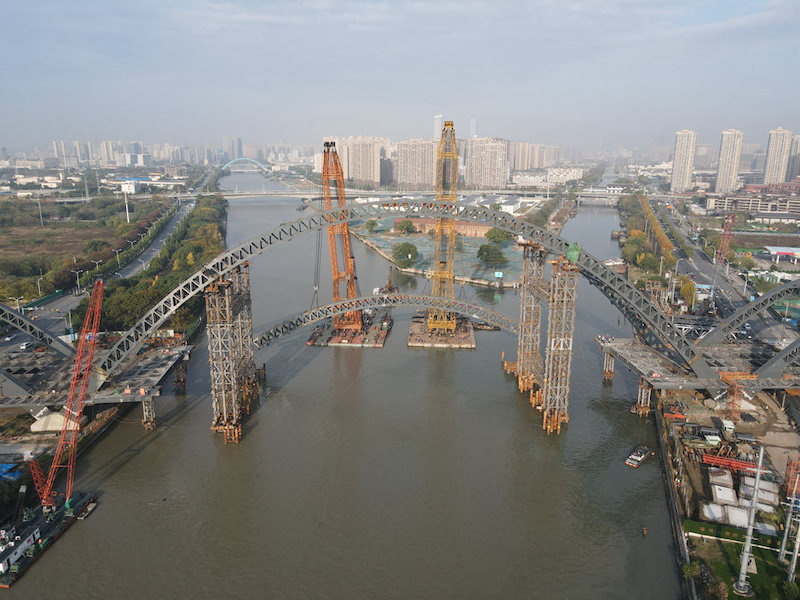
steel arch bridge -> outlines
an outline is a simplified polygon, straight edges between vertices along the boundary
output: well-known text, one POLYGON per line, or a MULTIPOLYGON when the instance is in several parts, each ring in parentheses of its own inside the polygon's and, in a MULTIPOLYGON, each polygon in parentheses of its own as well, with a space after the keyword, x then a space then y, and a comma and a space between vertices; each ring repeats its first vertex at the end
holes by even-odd
POLYGON ((741 328, 744 322, 783 299, 800 296, 800 280, 795 280, 774 289, 739 309, 696 342, 701 346, 709 346, 723 342, 730 335, 741 328))
POLYGON ((408 306, 437 308, 482 320, 514 333, 518 333, 518 324, 516 320, 481 306, 463 301, 430 296, 393 293, 361 297, 344 300, 298 314, 269 327, 261 333, 254 334, 256 347, 263 347, 301 327, 326 319, 335 315, 363 309, 408 306))
MULTIPOLYGON (((525 240, 540 244, 552 255, 566 255, 569 242, 528 222, 483 207, 463 206, 420 200, 379 200, 315 213, 275 227, 264 234, 220 255, 182 283, 152 308, 100 359, 99 368, 104 377, 110 375, 128 355, 137 351, 145 341, 181 306, 189 299, 204 290, 213 280, 279 243, 289 241, 304 233, 326 228, 335 223, 393 216, 442 217, 482 223, 501 229, 525 240)), ((598 259, 583 250, 575 263, 584 276, 619 308, 639 331, 651 331, 700 378, 717 379, 717 374, 710 366, 700 352, 647 297, 623 277, 607 267, 598 259)))
POLYGON ((3 304, 0 304, 0 322, 10 325, 21 331, 30 335, 35 339, 51 348, 55 351, 69 358, 74 358, 75 352, 72 346, 62 341, 57 337, 44 330, 39 327, 30 319, 13 309, 3 304))
POLYGON ((232 164, 241 162, 254 164, 255 165, 265 172, 270 172, 268 168, 264 165, 258 161, 250 158, 240 157, 242 158, 237 158, 230 161, 221 167, 221 170, 225 170, 232 164))

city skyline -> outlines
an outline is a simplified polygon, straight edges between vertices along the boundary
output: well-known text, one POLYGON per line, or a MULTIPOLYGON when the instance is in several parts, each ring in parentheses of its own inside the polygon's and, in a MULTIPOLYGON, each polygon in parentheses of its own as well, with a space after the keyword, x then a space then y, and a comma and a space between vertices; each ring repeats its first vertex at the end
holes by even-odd
POLYGON ((181 140, 191 144, 213 142, 235 130, 246 140, 286 140, 294 144, 312 144, 329 132, 405 139, 428 137, 433 114, 455 121, 459 137, 468 137, 472 118, 481 124, 481 135, 587 149, 618 146, 647 148, 670 146, 674 131, 689 127, 705 140, 732 126, 745 132, 746 140, 766 144, 767 132, 779 125, 798 131, 797 81, 785 75, 799 49, 796 33, 800 17, 786 0, 743 3, 735 6, 720 2, 666 4, 618 0, 565 6, 543 1, 524 4, 471 2, 460 4, 347 2, 336 6, 323 2, 273 3, 268 7, 242 2, 108 4, 93 2, 68 7, 56 2, 5 5, 0 11, 11 26, 2 43, 7 54, 18 58, 8 65, 7 80, 13 93, 4 98, 5 113, 16 116, 5 129, 0 144, 16 151, 46 146, 53 139, 118 139, 181 140), (480 34, 482 44, 470 43, 480 34), (755 108, 769 105, 769 113, 755 108))

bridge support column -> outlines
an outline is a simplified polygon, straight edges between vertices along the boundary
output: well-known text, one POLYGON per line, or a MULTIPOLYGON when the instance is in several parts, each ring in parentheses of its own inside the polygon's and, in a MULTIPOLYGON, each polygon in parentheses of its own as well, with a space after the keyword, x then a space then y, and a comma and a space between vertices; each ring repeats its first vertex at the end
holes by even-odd
POLYGON ((549 315, 543 391, 542 395, 543 429, 549 434, 553 432, 560 433, 561 425, 568 422, 568 402, 573 340, 578 267, 563 257, 559 257, 556 261, 551 261, 553 266, 549 298, 549 315))
POLYGON ((604 381, 613 381, 614 375, 615 363, 615 359, 613 355, 608 352, 604 352, 603 373, 603 377, 604 381))
POLYGON ((186 391, 186 379, 185 374, 186 370, 185 365, 185 360, 181 360, 175 365, 174 374, 174 392, 177 394, 184 394, 186 391))
POLYGON ((543 372, 542 358, 540 352, 543 303, 549 293, 544 275, 544 267, 547 251, 539 244, 525 243, 523 247, 523 269, 521 285, 520 312, 520 321, 518 339, 517 362, 504 361, 505 372, 514 374, 517 378, 520 392, 533 391, 534 387, 541 384, 543 372))
POLYGON ((244 263, 225 276, 214 281, 206 290, 206 306, 213 413, 211 431, 223 433, 225 443, 238 443, 242 436, 243 419, 249 414, 252 402, 258 398, 260 391, 253 359, 251 304, 248 263, 244 263))
POLYGON ((154 403, 152 397, 148 397, 142 401, 142 409, 143 415, 142 420, 142 424, 147 431, 156 429, 156 417, 154 403))
POLYGON ((645 416, 649 414, 651 407, 651 400, 652 388, 648 382, 644 378, 640 378, 639 383, 637 401, 635 407, 636 414, 640 416, 645 416))

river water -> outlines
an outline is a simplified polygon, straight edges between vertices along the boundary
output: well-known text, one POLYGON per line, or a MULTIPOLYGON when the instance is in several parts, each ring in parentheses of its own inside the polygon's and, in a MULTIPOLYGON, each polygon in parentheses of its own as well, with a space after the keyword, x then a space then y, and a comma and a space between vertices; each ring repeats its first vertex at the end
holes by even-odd
MULTIPOLYGON (((541 429, 541 417, 516 390, 515 381, 501 371, 500 353, 515 356, 516 340, 507 332, 477 332, 478 348, 472 351, 412 350, 405 343, 412 310, 394 310, 395 326, 384 349, 307 348, 305 329, 256 354, 256 362, 267 366, 268 390, 248 422, 241 445, 226 446, 208 431, 211 415, 207 350, 202 336, 190 362, 186 396, 175 397, 168 382, 157 405, 159 428, 151 433, 141 429, 139 406, 130 411, 110 433, 79 459, 77 489, 95 489, 101 500, 97 510, 58 541, 17 584, 12 593, 20 598, 275 598, 318 599, 395 598, 679 598, 680 589, 658 461, 651 460, 635 471, 622 463, 636 444, 657 445, 652 425, 627 412, 636 395, 636 378, 619 367, 612 386, 602 386, 602 358, 592 338, 597 334, 628 335, 629 329, 603 295, 582 279, 579 285, 568 427, 558 436, 546 436, 541 429)), ((252 267, 254 326, 262 325, 306 309, 311 304, 316 238, 315 232, 256 257, 252 267)), ((307 214, 296 211, 297 199, 255 198, 230 201, 226 244, 231 247, 277 224, 307 214)), ((619 225, 615 211, 586 207, 564 227, 563 235, 601 258, 619 256, 608 232, 619 225)), ((386 281, 386 261, 354 242, 358 273, 364 293, 386 281)), ((519 298, 515 293, 463 288, 465 297, 518 317, 519 298)), ((257 190, 281 186, 255 175, 235 174, 222 181, 226 189, 257 190)), ((323 238, 321 303, 330 299, 327 245, 323 238)), ((401 276, 400 290, 423 292, 426 281, 401 276)))

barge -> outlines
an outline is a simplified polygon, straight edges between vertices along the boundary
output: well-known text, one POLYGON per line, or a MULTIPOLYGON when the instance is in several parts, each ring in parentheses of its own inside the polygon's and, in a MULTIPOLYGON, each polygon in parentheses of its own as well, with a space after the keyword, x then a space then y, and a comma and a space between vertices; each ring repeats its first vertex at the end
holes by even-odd
POLYGON ((57 505, 56 509, 44 514, 41 506, 26 510, 23 518, 14 525, 0 530, 0 588, 10 588, 76 520, 83 519, 95 509, 97 496, 79 493, 69 502, 57 505))

